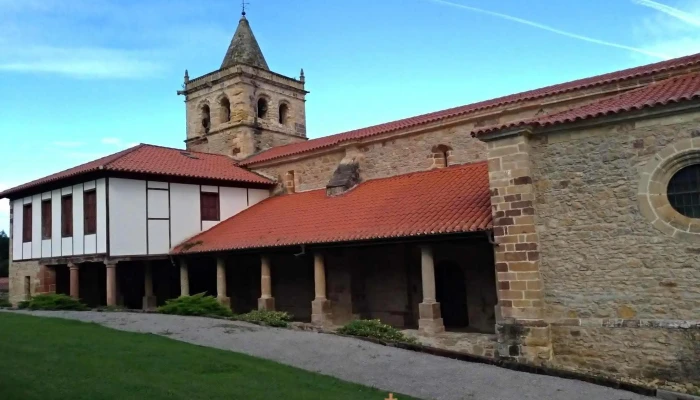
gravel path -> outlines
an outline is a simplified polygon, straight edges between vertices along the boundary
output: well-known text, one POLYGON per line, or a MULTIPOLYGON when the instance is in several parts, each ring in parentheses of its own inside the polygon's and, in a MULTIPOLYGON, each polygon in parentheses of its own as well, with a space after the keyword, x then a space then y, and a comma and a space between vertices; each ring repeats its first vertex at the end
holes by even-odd
POLYGON ((641 400, 650 398, 631 393, 577 381, 513 371, 488 365, 463 362, 404 350, 333 335, 262 327, 245 323, 193 317, 131 313, 67 312, 24 312, 32 315, 64 318, 96 323, 119 330, 157 334, 190 343, 244 353, 384 390, 402 393, 424 399, 467 400, 523 400, 527 399, 570 400, 641 400))

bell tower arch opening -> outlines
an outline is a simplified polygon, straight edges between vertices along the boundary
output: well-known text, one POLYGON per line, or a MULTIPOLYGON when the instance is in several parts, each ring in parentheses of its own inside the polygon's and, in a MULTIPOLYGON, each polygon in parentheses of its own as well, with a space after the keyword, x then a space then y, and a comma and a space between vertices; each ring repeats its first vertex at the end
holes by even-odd
POLYGON ((230 155, 239 160, 274 147, 307 140, 306 133, 305 98, 308 93, 305 89, 305 77, 303 69, 299 78, 293 78, 271 71, 254 34, 245 13, 243 13, 219 69, 191 80, 186 72, 183 88, 177 94, 185 96, 187 115, 187 136, 185 142, 188 150, 230 155))

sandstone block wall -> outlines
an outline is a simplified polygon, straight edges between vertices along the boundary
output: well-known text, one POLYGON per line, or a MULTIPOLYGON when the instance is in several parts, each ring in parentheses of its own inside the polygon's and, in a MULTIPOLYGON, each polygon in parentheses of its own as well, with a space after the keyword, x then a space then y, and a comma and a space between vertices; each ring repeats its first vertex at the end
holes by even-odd
POLYGON ((22 261, 20 262, 11 262, 9 272, 9 301, 14 305, 35 295, 45 293, 55 293, 56 289, 56 282, 55 271, 51 268, 45 266, 41 266, 38 261, 22 261))
MULTIPOLYGON (((296 185, 297 191, 304 191, 325 188, 341 161, 355 159, 360 164, 360 179, 365 180, 388 177, 412 172, 429 170, 434 167, 433 147, 442 144, 451 147, 450 163, 461 164, 483 160, 486 156, 486 145, 469 135, 470 125, 463 125, 458 127, 451 127, 363 144, 305 158, 267 166, 252 166, 252 170, 256 170, 276 178, 281 182, 288 171, 295 171, 296 185)), ((277 191, 282 192, 281 188, 277 191)))
POLYGON ((576 129, 533 137, 530 154, 535 192, 535 208, 547 320, 556 325, 552 331, 555 365, 581 365, 621 373, 665 376, 672 371, 682 374, 679 351, 687 345, 686 337, 696 326, 688 322, 700 319, 700 244, 674 238, 655 228, 640 210, 637 194, 642 170, 654 155, 676 142, 691 137, 700 125, 700 112, 660 118, 644 117, 598 128, 576 129), (681 320, 687 324, 667 324, 664 320, 681 320), (607 328, 606 324, 617 324, 616 328, 607 328))

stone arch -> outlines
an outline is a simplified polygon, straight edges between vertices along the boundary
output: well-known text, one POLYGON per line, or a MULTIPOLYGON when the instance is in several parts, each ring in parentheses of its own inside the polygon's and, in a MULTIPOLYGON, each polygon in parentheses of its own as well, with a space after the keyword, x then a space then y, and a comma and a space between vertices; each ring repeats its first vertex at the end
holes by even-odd
POLYGON ((225 123, 231 121, 231 105, 230 101, 226 95, 221 95, 218 100, 219 108, 219 118, 221 123, 225 123))
POLYGON ((449 146, 443 144, 439 144, 432 147, 431 151, 432 153, 430 157, 432 158, 432 168, 444 168, 449 166, 451 161, 452 153, 452 148, 449 146))
POLYGON ((211 128, 211 111, 210 107, 209 102, 205 100, 199 103, 198 108, 200 116, 201 124, 201 129, 205 135, 207 134, 211 128))
POLYGON ((281 101, 279 104, 278 109, 278 122, 282 125, 287 125, 289 117, 289 107, 290 109, 289 103, 285 101, 281 101))
POLYGON ((687 217, 679 212, 670 204, 667 193, 669 183, 676 173, 689 166, 700 165, 700 138, 683 140, 670 144, 651 158, 642 171, 638 189, 638 198, 640 211, 644 217, 648 219, 655 228, 668 235, 675 238, 695 243, 700 243, 700 219, 687 217))
POLYGON ((270 100, 267 96, 263 95, 259 97, 258 98, 256 102, 256 112, 257 118, 261 119, 265 119, 268 116, 269 112, 269 108, 270 100))

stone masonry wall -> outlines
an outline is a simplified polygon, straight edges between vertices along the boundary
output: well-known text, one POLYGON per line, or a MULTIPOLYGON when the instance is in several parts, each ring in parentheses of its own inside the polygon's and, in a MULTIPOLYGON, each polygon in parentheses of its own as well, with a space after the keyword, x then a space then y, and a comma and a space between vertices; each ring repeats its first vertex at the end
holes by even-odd
POLYGON ((20 262, 11 262, 9 272, 9 301, 15 305, 22 301, 27 300, 26 286, 27 276, 29 279, 29 296, 45 293, 55 293, 56 285, 55 271, 51 268, 45 266, 41 266, 38 261, 20 261, 20 262))
POLYGON ((325 188, 338 165, 345 158, 354 158, 360 163, 360 179, 365 180, 388 177, 412 172, 428 170, 434 167, 433 147, 443 144, 452 148, 450 162, 454 164, 462 164, 486 159, 486 145, 468 134, 472 125, 462 125, 455 127, 448 127, 421 133, 374 142, 316 156, 260 168, 253 166, 253 169, 280 180, 288 171, 295 170, 297 192, 325 188))
MULTIPOLYGON (((553 327, 554 363, 560 365, 582 365, 630 374, 667 374, 670 369, 679 373, 678 351, 685 346, 688 329, 640 328, 639 320, 698 320, 700 315, 700 244, 674 239, 653 227, 640 211, 637 195, 641 172, 655 154, 673 143, 691 137, 700 125, 700 112, 661 118, 644 118, 597 128, 580 129, 536 136, 531 142, 532 175, 535 188, 535 208, 547 320, 560 327, 553 327), (619 319, 618 328, 601 327, 600 319, 619 319)), ((700 379, 700 372, 693 379, 700 379)))

